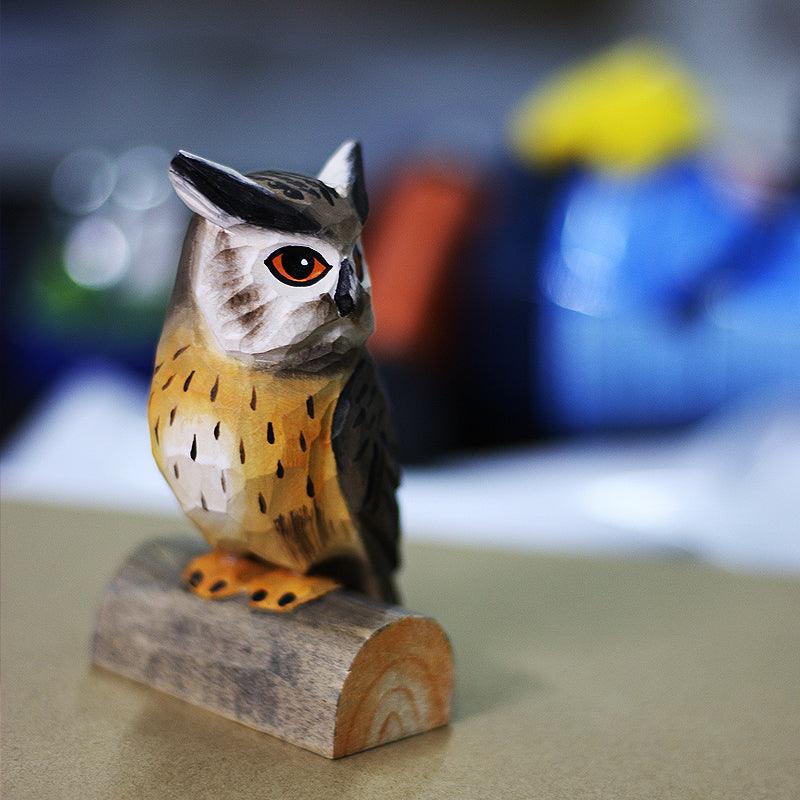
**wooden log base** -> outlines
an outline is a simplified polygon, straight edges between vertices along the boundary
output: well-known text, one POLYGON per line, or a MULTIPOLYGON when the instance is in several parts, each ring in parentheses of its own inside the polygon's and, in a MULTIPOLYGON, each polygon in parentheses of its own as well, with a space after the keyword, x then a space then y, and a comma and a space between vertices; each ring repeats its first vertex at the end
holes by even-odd
POLYGON ((339 589, 283 615, 251 612, 242 594, 210 603, 185 590, 180 576, 187 562, 202 551, 201 543, 185 538, 148 541, 125 561, 104 595, 92 644, 93 663, 330 758, 342 757, 449 723, 453 685, 453 654, 444 630, 434 620, 339 589))

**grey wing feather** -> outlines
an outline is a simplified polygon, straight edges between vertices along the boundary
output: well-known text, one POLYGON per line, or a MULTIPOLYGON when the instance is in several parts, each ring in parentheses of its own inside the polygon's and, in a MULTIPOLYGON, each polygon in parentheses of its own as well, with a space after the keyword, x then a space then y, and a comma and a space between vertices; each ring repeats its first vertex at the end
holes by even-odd
POLYGON ((376 594, 393 603, 396 597, 392 576, 399 563, 399 513, 395 493, 400 481, 400 473, 387 404, 372 361, 365 352, 342 391, 335 410, 332 429, 332 440, 340 487, 358 527, 360 536, 370 561, 373 574, 362 589, 371 594, 376 594))

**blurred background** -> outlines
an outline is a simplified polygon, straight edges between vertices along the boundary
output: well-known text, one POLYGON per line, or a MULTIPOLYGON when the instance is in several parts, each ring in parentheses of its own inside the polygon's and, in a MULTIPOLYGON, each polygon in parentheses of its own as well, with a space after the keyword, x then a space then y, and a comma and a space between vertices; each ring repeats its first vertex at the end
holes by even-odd
POLYGON ((407 468, 401 498, 407 534, 486 546, 699 557, 737 568, 800 571, 800 11, 794 0, 482 3, 432 1, 394 4, 239 2, 23 3, 7 0, 2 8, 2 237, 0 241, 2 354, 1 485, 3 498, 178 513, 150 455, 144 404, 153 355, 189 215, 165 180, 168 160, 180 147, 244 171, 278 168, 314 174, 343 139, 363 142, 372 209, 365 237, 379 327, 371 345, 390 392, 407 468))

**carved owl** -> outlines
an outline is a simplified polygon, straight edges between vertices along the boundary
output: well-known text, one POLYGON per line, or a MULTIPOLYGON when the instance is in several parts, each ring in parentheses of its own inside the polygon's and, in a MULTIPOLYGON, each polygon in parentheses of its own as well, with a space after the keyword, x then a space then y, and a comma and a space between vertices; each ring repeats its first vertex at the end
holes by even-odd
POLYGON ((360 145, 348 141, 336 151, 316 178, 270 170, 246 175, 181 150, 171 163, 170 178, 178 195, 194 213, 186 238, 174 289, 155 360, 148 415, 154 458, 182 507, 214 549, 186 566, 188 588, 202 597, 218 599, 246 591, 254 608, 285 612, 340 585, 389 601, 395 600, 392 576, 398 564, 399 524, 395 492, 399 479, 385 399, 365 344, 374 327, 368 270, 359 239, 368 211, 360 145))

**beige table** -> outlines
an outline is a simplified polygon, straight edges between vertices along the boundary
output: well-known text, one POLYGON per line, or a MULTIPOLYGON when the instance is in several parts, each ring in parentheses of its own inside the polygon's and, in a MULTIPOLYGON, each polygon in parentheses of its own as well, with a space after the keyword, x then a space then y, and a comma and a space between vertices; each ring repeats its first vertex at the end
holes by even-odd
POLYGON ((2 798, 9 800, 64 798, 277 798, 570 798, 800 798, 800 583, 730 575, 691 563, 596 560, 488 553, 413 544, 407 547, 403 582, 407 606, 436 615, 451 634, 457 657, 457 707, 452 727, 333 763, 136 684, 88 667, 87 648, 94 610, 103 586, 128 549, 149 536, 187 529, 173 520, 7 505, 2 510, 2 798))

